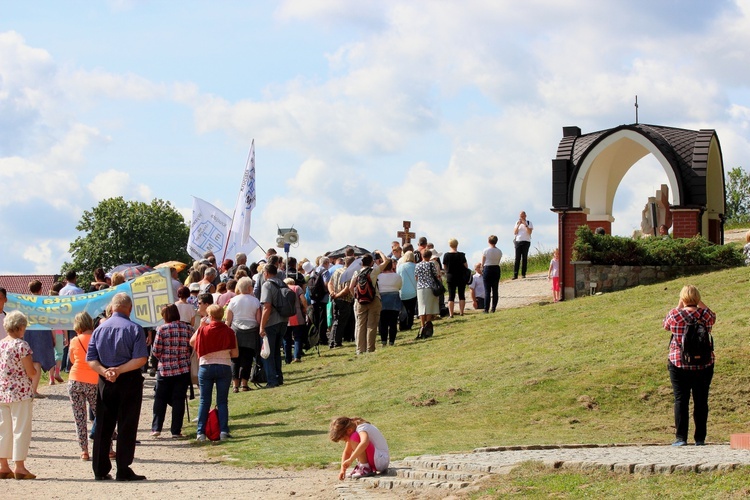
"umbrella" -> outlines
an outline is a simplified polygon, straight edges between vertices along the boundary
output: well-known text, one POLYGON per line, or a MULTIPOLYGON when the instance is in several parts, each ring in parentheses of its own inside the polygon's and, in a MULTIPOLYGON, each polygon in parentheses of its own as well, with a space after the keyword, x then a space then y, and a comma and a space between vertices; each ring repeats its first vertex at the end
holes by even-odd
POLYGON ((153 266, 156 268, 175 268, 178 273, 183 271, 188 265, 179 261, 174 261, 169 261, 153 266))
POLYGON ((149 266, 140 264, 132 263, 127 264, 122 264, 111 269, 108 273, 110 276, 117 272, 123 274, 126 280, 130 280, 135 278, 145 273, 149 272, 154 270, 149 266))
POLYGON ((326 257, 336 259, 345 256, 346 251, 350 248, 354 250, 354 256, 359 257, 371 253, 367 250, 363 248, 359 247, 355 245, 347 245, 339 249, 331 251, 325 254, 326 257))

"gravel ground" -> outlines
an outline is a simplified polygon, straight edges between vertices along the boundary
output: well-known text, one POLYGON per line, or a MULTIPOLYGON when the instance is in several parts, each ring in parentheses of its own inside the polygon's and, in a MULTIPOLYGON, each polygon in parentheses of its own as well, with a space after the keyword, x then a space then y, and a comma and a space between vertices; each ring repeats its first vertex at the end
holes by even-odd
MULTIPOLYGON (((268 469, 242 469, 220 464, 220 459, 208 458, 203 449, 212 445, 197 446, 186 440, 156 439, 150 437, 150 426, 154 378, 147 378, 138 436, 142 443, 137 447, 133 471, 147 476, 148 481, 128 483, 113 481, 94 481, 91 463, 81 461, 66 384, 40 387, 40 391, 48 397, 34 401, 31 450, 26 465, 38 478, 33 481, 6 481, 2 484, 5 488, 0 497, 9 498, 125 498, 161 498, 168 495, 185 499, 211 497, 273 499, 295 497, 328 499, 337 497, 333 490, 338 478, 335 470, 308 469, 298 470, 268 469)), ((195 432, 195 423, 185 427, 184 433, 195 432)), ((166 430, 170 420, 168 411, 166 430)), ((117 467, 113 464, 113 476, 117 467)))

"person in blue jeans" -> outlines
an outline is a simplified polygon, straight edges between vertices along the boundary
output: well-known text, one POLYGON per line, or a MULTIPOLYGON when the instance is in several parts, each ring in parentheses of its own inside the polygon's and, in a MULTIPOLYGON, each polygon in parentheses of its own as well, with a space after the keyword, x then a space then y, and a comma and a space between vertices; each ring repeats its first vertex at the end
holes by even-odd
POLYGON ((225 440, 231 437, 228 422, 229 415, 228 408, 228 395, 232 379, 231 358, 238 358, 239 352, 234 331, 222 321, 224 313, 223 308, 217 305, 211 305, 206 309, 211 322, 201 326, 191 338, 190 343, 194 348, 199 359, 199 369, 198 376, 200 391, 200 397, 197 428, 197 441, 206 441, 205 428, 212 401, 212 396, 214 385, 216 386, 216 403, 218 410, 220 426, 220 439, 225 440))
POLYGON ((272 264, 266 264, 263 269, 264 281, 261 290, 261 297, 262 313, 260 327, 260 334, 261 338, 267 337, 270 345, 270 356, 263 360, 267 378, 267 389, 283 385, 283 379, 281 353, 282 343, 287 328, 288 318, 279 314, 275 306, 280 301, 280 287, 286 286, 277 276, 277 267, 272 264))

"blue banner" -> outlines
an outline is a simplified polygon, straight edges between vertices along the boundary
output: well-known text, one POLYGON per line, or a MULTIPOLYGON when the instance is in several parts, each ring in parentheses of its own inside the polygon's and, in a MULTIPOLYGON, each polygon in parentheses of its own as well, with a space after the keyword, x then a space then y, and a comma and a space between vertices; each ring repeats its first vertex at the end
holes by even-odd
POLYGON ((8 293, 5 311, 19 310, 29 318, 28 330, 49 330, 53 329, 72 330, 74 318, 78 313, 86 311, 93 319, 103 313, 115 294, 123 292, 127 293, 133 301, 132 320, 144 327, 153 327, 162 323, 161 310, 163 306, 174 302, 174 291, 172 285, 170 271, 167 267, 144 274, 131 281, 99 291, 69 296, 50 296, 8 293))

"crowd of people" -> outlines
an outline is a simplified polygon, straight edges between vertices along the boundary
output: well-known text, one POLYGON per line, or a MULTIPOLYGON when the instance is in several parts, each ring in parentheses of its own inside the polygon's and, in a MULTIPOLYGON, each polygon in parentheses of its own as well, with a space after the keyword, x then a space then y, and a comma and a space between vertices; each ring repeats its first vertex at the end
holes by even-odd
MULTIPOLYGON (((151 331, 131 321, 132 299, 125 293, 116 294, 104 314, 94 319, 84 312, 75 316, 74 331, 25 330, 25 317, 15 312, 5 318, 8 339, 0 351, 3 356, 12 351, 17 370, 9 375, 22 381, 6 400, 25 402, 13 411, 29 414, 27 421, 13 413, 14 426, 22 426, 21 434, 30 434, 31 400, 46 397, 38 391, 42 372, 49 372, 49 385, 65 382, 60 373, 68 371, 68 388, 81 460, 91 460, 95 479, 111 479, 112 459, 117 460, 117 481, 145 480, 129 468, 133 461, 145 372, 156 378, 151 431, 152 438, 161 438, 168 408, 172 407, 170 433, 172 439, 186 438, 182 431, 187 391, 193 392, 196 382, 200 393, 196 440, 230 439, 228 394, 251 391, 253 384, 269 390, 284 384, 283 364, 300 363, 306 351, 326 346, 333 350, 352 342, 357 356, 375 352, 379 340, 381 347, 395 345, 399 332, 413 330, 415 317, 419 317, 417 340, 433 336, 435 318, 465 314, 467 286, 473 308, 489 314, 497 309, 502 252, 497 246, 498 236, 490 235, 481 260, 471 268, 456 239, 448 240, 449 251, 441 255, 423 236, 415 246, 394 241, 388 254, 380 251, 358 255, 349 247, 343 255, 321 256, 314 261, 283 258, 271 248, 262 261, 248 264, 245 253, 218 263, 210 251, 190 267, 183 281, 174 267, 171 271, 175 301, 162 309, 163 324, 151 331), (218 421, 214 437, 209 415, 214 392, 218 421), (89 432, 87 419, 94 422, 89 432), (93 453, 88 447, 93 437, 93 453)), ((520 269, 525 278, 528 247, 533 227, 522 212, 513 234, 516 243, 515 280, 520 269)), ((65 275, 65 283, 56 283, 48 294, 71 295, 84 293, 75 270, 65 275)), ((13 439, 12 457, 16 464, 15 477, 32 478, 23 463, 29 442, 13 439)), ((124 283, 124 275, 96 270, 88 292, 124 283)), ((42 294, 40 281, 29 283, 29 293, 42 294)), ((0 453, 12 441, 0 434, 0 453)), ((7 472, 7 458, 0 457, 0 475, 7 472)), ((5 300, 5 291, 0 289, 0 300, 5 300)))

